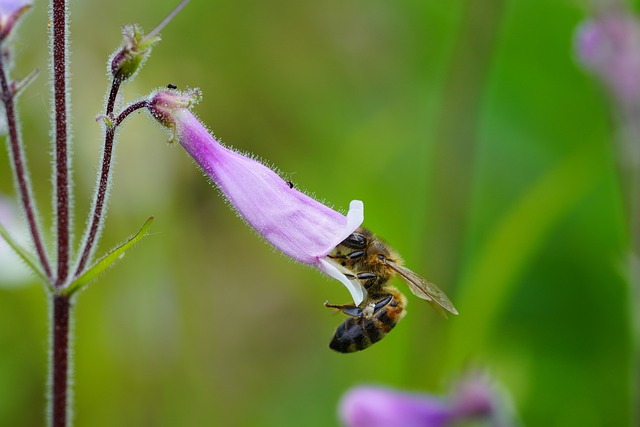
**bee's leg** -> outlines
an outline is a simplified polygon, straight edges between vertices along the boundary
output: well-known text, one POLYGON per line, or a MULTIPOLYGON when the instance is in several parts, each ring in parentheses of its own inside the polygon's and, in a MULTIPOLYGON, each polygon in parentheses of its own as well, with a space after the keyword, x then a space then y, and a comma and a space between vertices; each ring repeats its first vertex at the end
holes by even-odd
POLYGON ((360 281, 362 285, 365 289, 369 289, 369 288, 377 283, 380 277, 374 273, 370 272, 362 272, 354 275, 348 273, 344 273, 345 277, 350 280, 356 279, 360 281))
POLYGON ((353 317, 361 317, 363 312, 364 311, 360 308, 356 306, 350 305, 339 305, 329 304, 328 301, 325 301, 324 306, 328 308, 330 308, 337 309, 341 311, 346 315, 353 317))
POLYGON ((374 308, 374 312, 378 312, 379 310, 383 308, 387 305, 393 300, 393 296, 389 294, 382 299, 375 303, 374 308))
POLYGON ((367 289, 377 284, 379 280, 379 276, 374 273, 370 272, 361 272, 356 275, 356 277, 361 283, 364 288, 367 289))
POLYGON ((348 254, 343 254, 339 253, 335 255, 328 255, 329 258, 336 259, 344 259, 342 260, 348 259, 353 260, 359 258, 360 258, 365 255, 365 251, 361 250, 357 250, 359 251, 355 251, 348 254))

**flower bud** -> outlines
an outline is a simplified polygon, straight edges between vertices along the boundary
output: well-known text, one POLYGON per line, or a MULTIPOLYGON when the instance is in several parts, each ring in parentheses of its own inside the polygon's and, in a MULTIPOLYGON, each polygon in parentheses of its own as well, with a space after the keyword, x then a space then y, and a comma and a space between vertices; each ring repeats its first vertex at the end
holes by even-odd
POLYGON ((110 71, 114 79, 121 82, 133 77, 150 54, 153 46, 160 40, 159 36, 144 37, 142 29, 136 24, 124 25, 122 29, 123 43, 122 48, 113 54, 110 64, 110 71))

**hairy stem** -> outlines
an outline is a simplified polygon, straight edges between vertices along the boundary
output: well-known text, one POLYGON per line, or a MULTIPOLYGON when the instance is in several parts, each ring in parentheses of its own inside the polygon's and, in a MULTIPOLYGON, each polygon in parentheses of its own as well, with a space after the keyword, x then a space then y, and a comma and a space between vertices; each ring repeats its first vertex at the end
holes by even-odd
MULTIPOLYGON (((74 274, 75 277, 79 276, 82 272, 88 261, 101 226, 104 211, 104 207, 107 197, 113 150, 115 135, 115 126, 107 126, 103 151, 101 172, 95 197, 91 219, 79 262, 74 274)), ((114 79, 112 84, 107 103, 105 115, 109 118, 113 112, 118 91, 121 83, 119 79, 114 79)))
POLYGON ((55 121, 55 201, 57 240, 57 274, 56 287, 62 287, 67 279, 69 268, 70 228, 70 202, 69 179, 68 136, 67 107, 68 103, 67 42, 67 26, 66 0, 52 0, 52 13, 53 31, 52 36, 53 74, 55 121))
MULTIPOLYGON (((81 275, 89 259, 100 229, 104 214, 104 208, 107 198, 109 181, 113 152, 116 129, 128 115, 137 110, 146 107, 147 101, 142 101, 129 106, 117 116, 113 124, 106 128, 104 148, 103 152, 101 173, 95 195, 94 206, 90 223, 86 237, 80 260, 74 274, 74 278, 81 275)), ((108 100, 106 111, 106 116, 110 118, 113 112, 117 92, 120 84, 118 79, 114 79, 108 100)))
POLYGON ((628 267, 629 292, 630 300, 629 309, 631 325, 630 330, 630 339, 634 355, 630 361, 630 369, 632 373, 632 384, 631 419, 635 426, 640 418, 640 371, 638 363, 640 359, 640 197, 640 148, 637 143, 640 136, 640 108, 621 108, 620 139, 618 143, 618 167, 628 232, 628 248, 629 252, 628 267))
MULTIPOLYGON (((54 132, 55 140, 55 201, 57 244, 57 275, 54 287, 59 288, 64 287, 69 271, 70 233, 70 210, 69 155, 68 148, 69 142, 67 114, 68 110, 67 34, 68 29, 67 16, 67 0, 51 0, 51 17, 52 25, 51 42, 53 91, 55 116, 54 132)), ((70 322, 71 304, 70 297, 52 293, 52 350, 50 360, 51 390, 50 401, 51 427, 68 427, 70 411, 70 350, 70 322)))
POLYGON ((52 273, 37 220, 37 210, 34 203, 28 177, 28 172, 23 153, 21 140, 19 134, 14 99, 14 93, 9 86, 6 69, 4 61, 4 55, 0 55, 0 82, 1 98, 4 105, 9 139, 10 154, 19 196, 21 202, 24 210, 32 238, 37 254, 46 276, 51 279, 52 273))
POLYGON ((51 354, 51 368, 50 372, 51 378, 51 427, 66 427, 69 423, 71 400, 69 383, 70 373, 70 355, 71 351, 70 340, 70 322, 72 306, 69 296, 53 294, 52 323, 52 335, 53 351, 51 354))

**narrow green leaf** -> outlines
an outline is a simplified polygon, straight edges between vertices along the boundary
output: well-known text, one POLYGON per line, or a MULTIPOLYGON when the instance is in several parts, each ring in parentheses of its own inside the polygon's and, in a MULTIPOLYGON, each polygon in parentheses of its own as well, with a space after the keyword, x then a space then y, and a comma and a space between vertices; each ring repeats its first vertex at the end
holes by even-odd
POLYGON ((600 160, 588 146, 568 157, 534 183, 498 222, 483 247, 470 262, 468 268, 461 281, 460 290, 456 304, 461 314, 451 331, 450 352, 449 360, 453 363, 461 363, 479 350, 489 337, 493 323, 513 292, 518 279, 526 267, 526 263, 542 245, 555 225, 569 214, 594 187, 603 176, 597 165, 600 160))
POLYGON ((39 265, 36 259, 29 251, 24 248, 13 239, 8 232, 5 227, 0 224, 0 234, 15 252, 40 279, 52 290, 54 290, 49 280, 43 271, 39 267, 39 265))
POLYGON ((101 273, 123 256, 125 252, 147 235, 147 232, 155 218, 150 217, 141 228, 138 233, 131 237, 128 241, 114 249, 103 257, 91 267, 84 272, 60 292, 63 295, 71 295, 79 290, 96 278, 101 273))

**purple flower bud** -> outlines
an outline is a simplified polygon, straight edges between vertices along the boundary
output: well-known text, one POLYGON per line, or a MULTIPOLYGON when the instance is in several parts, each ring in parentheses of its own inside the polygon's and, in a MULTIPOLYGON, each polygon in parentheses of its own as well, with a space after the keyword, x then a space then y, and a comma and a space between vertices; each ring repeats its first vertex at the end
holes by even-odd
POLYGON ((575 39, 576 51, 579 59, 583 65, 599 77, 615 98, 625 105, 634 104, 640 102, 640 27, 637 19, 621 11, 615 10, 602 13, 594 19, 584 22, 577 30, 575 39))
POLYGON ((6 39, 19 19, 32 5, 31 1, 19 0, 0 0, 0 41, 6 39))
POLYGON ((172 129, 174 138, 182 145, 225 196, 238 213, 243 218, 276 248, 297 261, 315 266, 328 275, 341 281, 350 292, 356 305, 363 300, 366 292, 359 282, 347 278, 340 270, 340 266, 326 256, 361 224, 364 218, 362 201, 352 201, 346 216, 324 205, 294 188, 275 172, 258 161, 223 146, 216 140, 188 109, 198 96, 198 92, 182 93, 171 91, 161 91, 154 95, 149 103, 149 111, 162 124, 172 129))

